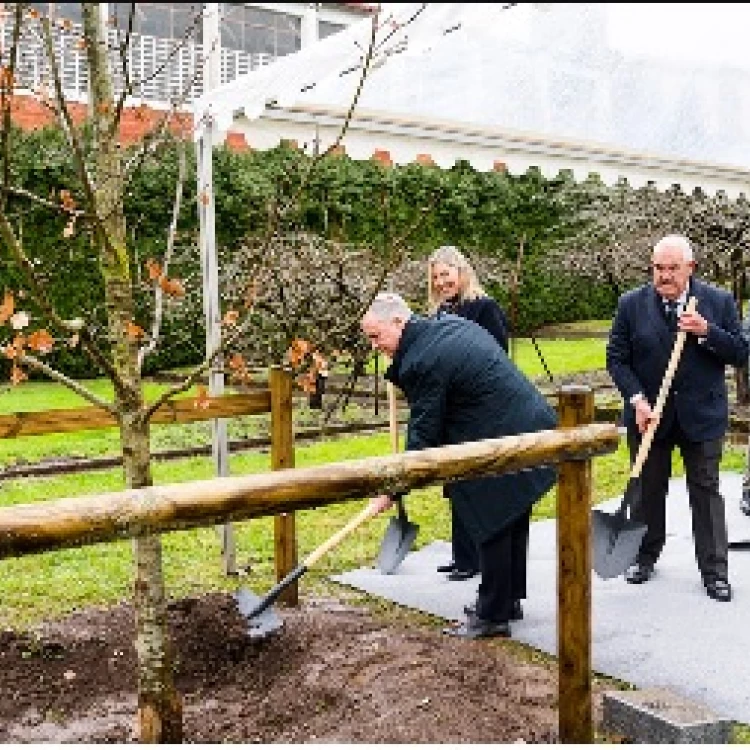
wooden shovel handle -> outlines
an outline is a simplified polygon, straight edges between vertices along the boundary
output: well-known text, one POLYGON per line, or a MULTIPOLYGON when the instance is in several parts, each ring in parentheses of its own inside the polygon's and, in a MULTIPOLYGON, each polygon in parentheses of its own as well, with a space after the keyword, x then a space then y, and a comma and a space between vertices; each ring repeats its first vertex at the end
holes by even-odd
MULTIPOLYGON (((687 334, 685 331, 679 331, 662 381, 653 412, 653 416, 642 439, 630 474, 631 478, 638 478, 647 457, 662 415, 663 410, 684 346, 687 334)), ((690 313, 695 312, 697 301, 695 297, 690 297, 684 312, 690 313)))
POLYGON ((398 424, 397 405, 395 389, 394 385, 388 381, 387 386, 389 409, 389 423, 391 442, 391 448, 393 453, 398 453, 399 449, 399 439, 398 424))
POLYGON ((368 504, 368 506, 342 528, 308 555, 303 564, 307 568, 311 567, 317 561, 341 542, 346 537, 364 522, 378 513, 377 509, 368 504))

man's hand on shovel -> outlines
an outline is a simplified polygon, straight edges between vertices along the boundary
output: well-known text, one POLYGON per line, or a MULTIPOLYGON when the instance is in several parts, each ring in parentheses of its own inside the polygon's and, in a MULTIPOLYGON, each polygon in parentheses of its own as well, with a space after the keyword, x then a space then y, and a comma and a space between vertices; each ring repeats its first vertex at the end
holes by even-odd
POLYGON ((655 415, 647 399, 643 395, 641 398, 637 399, 634 405, 635 418, 638 429, 641 434, 645 433, 649 424, 655 415))

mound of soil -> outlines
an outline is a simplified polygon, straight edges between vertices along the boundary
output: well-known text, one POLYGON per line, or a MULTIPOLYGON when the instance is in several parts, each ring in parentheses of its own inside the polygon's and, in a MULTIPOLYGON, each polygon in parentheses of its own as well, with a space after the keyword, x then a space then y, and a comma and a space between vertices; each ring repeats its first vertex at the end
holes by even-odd
MULTIPOLYGON (((385 623, 366 610, 329 601, 310 601, 299 608, 281 610, 285 627, 262 640, 251 639, 231 596, 220 593, 176 601, 169 606, 170 625, 177 655, 176 680, 184 702, 184 740, 193 743, 470 743, 557 742, 557 676, 554 667, 523 660, 498 639, 469 642, 442 635, 437 627, 385 623)), ((32 632, 0 631, 0 743, 136 742, 136 659, 133 642, 134 620, 131 606, 80 611, 62 620, 45 623, 32 632)))

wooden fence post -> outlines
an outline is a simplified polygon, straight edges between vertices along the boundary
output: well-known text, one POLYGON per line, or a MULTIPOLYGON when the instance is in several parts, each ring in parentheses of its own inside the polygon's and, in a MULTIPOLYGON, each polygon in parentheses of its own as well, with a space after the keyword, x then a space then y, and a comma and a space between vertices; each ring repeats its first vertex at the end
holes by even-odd
MULTIPOLYGON (((289 370, 278 367, 271 367, 269 374, 269 384, 271 395, 271 464, 273 470, 294 468, 294 440, 292 419, 293 409, 293 379, 289 370)), ((294 513, 284 513, 274 516, 274 552, 276 577, 279 582, 297 566, 297 545, 294 513)), ((296 581, 283 591, 277 601, 293 606, 298 605, 298 586, 296 581)))
MULTIPOLYGON (((590 744, 594 740, 591 673, 591 548, 592 460, 560 463, 557 495, 558 617, 558 653, 559 687, 558 716, 561 743, 590 744)), ((594 417, 594 393, 588 386, 562 386, 558 393, 559 405, 559 427, 564 428, 592 423, 594 417)))

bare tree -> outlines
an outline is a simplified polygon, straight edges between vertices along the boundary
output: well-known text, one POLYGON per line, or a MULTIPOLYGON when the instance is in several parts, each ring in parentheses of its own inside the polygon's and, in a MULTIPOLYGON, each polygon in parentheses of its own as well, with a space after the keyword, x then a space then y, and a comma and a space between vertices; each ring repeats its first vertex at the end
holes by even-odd
MULTIPOLYGON (((0 251, 22 279, 17 289, 6 289, 0 308, 0 324, 8 328, 2 351, 11 362, 11 381, 19 384, 31 369, 65 385, 117 419, 127 488, 151 487, 150 419, 162 404, 201 380, 214 361, 248 338, 257 344, 247 356, 270 363, 284 359, 300 367, 310 365, 308 377, 326 365, 312 338, 329 348, 342 347, 356 352, 355 322, 393 267, 403 260, 403 241, 390 242, 391 250, 369 266, 368 279, 352 275, 340 248, 322 246, 316 238, 288 234, 286 218, 293 212, 306 180, 300 181, 300 192, 283 204, 269 206, 267 232, 256 245, 248 246, 229 269, 223 341, 195 369, 151 403, 146 403, 142 379, 143 363, 160 345, 163 319, 190 290, 183 280, 172 276, 176 229, 183 202, 184 154, 180 161, 164 257, 140 259, 126 223, 125 200, 131 181, 172 130, 181 128, 180 111, 195 81, 189 80, 135 148, 122 148, 120 131, 126 106, 151 81, 163 76, 198 27, 200 16, 173 46, 163 64, 141 79, 135 79, 129 65, 134 34, 135 4, 108 29, 98 3, 81 3, 83 25, 80 29, 20 4, 5 5, 12 22, 12 43, 0 51, 0 251), (23 81, 23 48, 26 43, 38 49, 48 78, 32 92, 37 102, 45 106, 65 133, 66 153, 75 177, 54 195, 38 195, 18 183, 14 147, 13 113, 23 81), (64 264, 43 270, 25 244, 18 219, 26 204, 47 209, 52 216, 65 217, 61 249, 77 234, 86 237, 86 250, 97 263, 101 278, 102 306, 83 309, 72 319, 61 315, 46 282, 51 273, 65 274, 64 264), (89 85, 88 116, 84 122, 77 121, 65 90, 60 58, 60 35, 83 52, 89 85), (115 395, 110 401, 45 361, 45 355, 64 346, 82 348, 94 367, 111 381, 115 395), (317 274, 322 296, 300 295, 292 302, 268 272, 272 264, 293 275, 317 274), (144 281, 154 290, 150 321, 137 320, 137 293, 144 281), (319 332, 322 312, 336 309, 337 324, 319 332)), ((173 656, 168 632, 160 536, 145 528, 133 545, 135 569, 133 594, 136 616, 140 740, 144 742, 179 742, 182 737, 182 706, 173 678, 173 656)), ((338 146, 345 133, 372 60, 378 15, 373 15, 371 47, 362 51, 359 88, 337 141, 310 162, 307 177, 338 146)), ((239 374, 246 365, 237 351, 233 368, 239 374)), ((378 51, 387 57, 389 50, 382 43, 378 51)))

